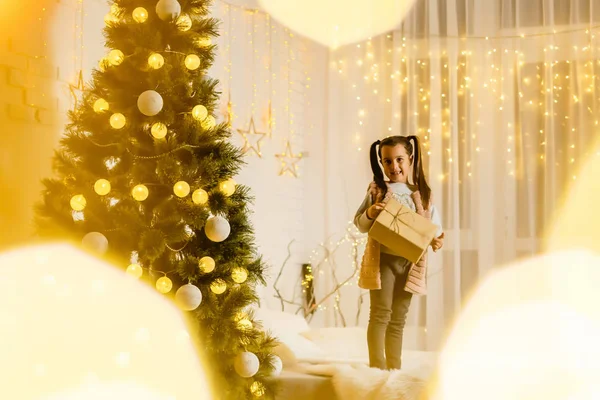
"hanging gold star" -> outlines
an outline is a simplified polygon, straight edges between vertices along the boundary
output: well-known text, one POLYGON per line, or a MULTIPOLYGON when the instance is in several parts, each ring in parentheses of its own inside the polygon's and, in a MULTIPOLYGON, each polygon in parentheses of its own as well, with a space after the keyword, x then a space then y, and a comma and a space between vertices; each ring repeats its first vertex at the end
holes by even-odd
POLYGON ((244 140, 244 145, 242 149, 243 153, 247 153, 250 150, 254 152, 257 156, 262 158, 261 149, 260 151, 261 141, 265 138, 266 133, 256 131, 255 125, 253 117, 250 118, 249 126, 247 130, 237 129, 238 133, 243 136, 244 140))
POLYGON ((83 76, 83 72, 84 71, 80 70, 78 76, 76 85, 69 83, 69 90, 71 95, 73 99, 73 108, 77 108, 82 101, 83 97, 84 88, 85 90, 83 76))
POLYGON ((279 173, 280 176, 287 173, 294 177, 298 178, 298 167, 297 163, 303 158, 303 154, 301 153, 294 155, 291 149, 291 145, 288 139, 286 143, 285 149, 283 153, 277 154, 274 156, 280 159, 281 165, 279 173))

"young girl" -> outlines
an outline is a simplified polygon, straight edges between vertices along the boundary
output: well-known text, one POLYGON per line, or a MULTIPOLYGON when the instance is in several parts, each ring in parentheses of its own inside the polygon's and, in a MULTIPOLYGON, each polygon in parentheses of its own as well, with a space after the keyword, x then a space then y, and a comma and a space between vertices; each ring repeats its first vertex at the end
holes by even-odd
MULTIPOLYGON (((412 295, 426 293, 426 252, 417 264, 413 264, 369 237, 362 262, 359 282, 359 286, 370 291, 370 315, 367 333, 370 363, 371 367, 383 369, 400 369, 402 348, 403 331, 412 295)), ((387 201, 391 196, 417 213, 431 219, 433 223, 440 227, 436 236, 431 245, 435 252, 443 246, 443 236, 440 215, 431 202, 431 190, 424 175, 418 136, 391 136, 371 144, 370 158, 374 179, 369 188, 366 197, 356 213, 354 223, 361 232, 368 232, 373 222, 382 211, 387 201), (380 167, 380 162, 383 167, 383 172, 380 167), (388 178, 386 182, 383 174, 388 178)))

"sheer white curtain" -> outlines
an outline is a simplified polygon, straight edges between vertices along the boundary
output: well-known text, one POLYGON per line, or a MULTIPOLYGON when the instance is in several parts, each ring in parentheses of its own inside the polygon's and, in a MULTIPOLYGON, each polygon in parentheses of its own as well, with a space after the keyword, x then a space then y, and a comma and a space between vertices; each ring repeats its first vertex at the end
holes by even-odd
MULTIPOLYGON (((446 238, 444 250, 430 258, 428 296, 414 299, 408 323, 427 331, 426 348, 438 348, 453 319, 474 286, 492 269, 517 258, 535 254, 560 199, 598 132, 598 104, 600 88, 594 77, 600 68, 599 49, 600 0, 420 0, 399 30, 359 44, 345 47, 330 54, 327 160, 329 233, 343 231, 363 197, 371 175, 367 151, 374 140, 393 134, 418 134, 422 141, 429 178, 435 201, 442 212, 446 238)), ((355 285, 343 289, 344 301, 341 306, 347 313, 355 312, 361 291, 355 285)), ((366 324, 368 298, 359 324, 366 324)))

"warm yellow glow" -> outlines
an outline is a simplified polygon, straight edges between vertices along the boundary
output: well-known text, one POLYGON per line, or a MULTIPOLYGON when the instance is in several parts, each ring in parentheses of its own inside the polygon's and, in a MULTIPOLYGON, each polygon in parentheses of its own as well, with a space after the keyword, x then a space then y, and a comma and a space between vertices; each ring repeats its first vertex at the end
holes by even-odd
POLYGON ((227 288, 226 282, 222 279, 218 278, 211 283, 210 288, 213 293, 217 294, 221 294, 225 292, 227 288))
POLYGON ((600 334, 600 295, 597 289, 600 284, 600 256, 583 251, 564 251, 551 253, 496 270, 481 284, 459 318, 441 355, 438 388, 434 399, 453 400, 499 400, 512 399, 516 400, 537 399, 551 400, 600 398, 600 386, 598 380, 597 360, 600 355, 600 343, 597 339, 600 334))
POLYGON ((156 70, 161 68, 164 64, 164 58, 161 54, 157 53, 152 53, 149 57, 148 59, 148 63, 150 67, 156 70))
POLYGON ((207 203, 208 201, 208 194, 205 190, 201 189, 197 189, 193 192, 192 197, 192 199, 195 204, 199 205, 203 205, 207 203))
POLYGON ((241 284, 245 282, 246 281, 248 276, 248 272, 245 268, 241 267, 234 267, 231 273, 232 279, 235 283, 241 284))
POLYGON ((200 47, 207 47, 211 46, 212 42, 211 38, 207 36, 199 38, 198 37, 195 41, 196 45, 200 47))
POLYGON ((135 186, 132 190, 132 196, 135 200, 139 201, 143 201, 147 199, 149 195, 149 191, 147 187, 142 184, 140 184, 135 186))
POLYGON ((238 328, 238 329, 243 330, 248 330, 252 329, 253 325, 247 314, 243 312, 239 312, 235 317, 235 321, 237 322, 238 328))
POLYGON ((216 125, 216 120, 212 115, 208 115, 201 123, 201 126, 205 129, 213 129, 216 125))
POLYGON ((119 21, 117 17, 111 13, 105 14, 104 21, 106 25, 110 25, 119 21))
POLYGON ((185 66, 190 70, 195 70, 199 68, 201 61, 199 57, 195 54, 189 54, 185 59, 185 66))
POLYGON ((94 103, 93 108, 96 113, 100 113, 109 110, 109 106, 108 102, 104 99, 102 98, 98 98, 94 103))
POLYGON ((168 131, 167 127, 164 123, 158 122, 157 122, 152 125, 151 129, 151 133, 154 138, 158 139, 162 139, 166 136, 168 131))
POLYGON ((182 14, 178 19, 177 21, 178 29, 185 32, 190 30, 192 26, 192 21, 190 17, 186 14, 182 14))
POLYGON ((226 196, 230 196, 233 195, 236 189, 236 181, 231 178, 228 179, 219 183, 219 190, 225 194, 226 196))
POLYGON ((132 13, 132 15, 133 19, 138 23, 144 23, 148 18, 148 13, 146 9, 142 7, 136 7, 132 13))
POLYGON ((124 127, 126 123, 126 119, 124 115, 120 113, 115 113, 111 115, 110 120, 110 125, 115 129, 120 129, 124 127))
POLYGON ((85 208, 87 203, 85 198, 83 195, 79 194, 78 195, 74 195, 70 200, 70 205, 73 210, 77 211, 81 211, 85 208))
POLYGON ((199 269, 204 273, 209 273, 213 271, 214 271, 216 264, 213 258, 209 256, 204 256, 206 257, 202 257, 199 261, 199 269))
POLYGON ((392 30, 398 27, 416 0, 373 0, 367 3, 359 0, 331 0, 326 2, 317 0, 305 0, 301 2, 274 0, 259 0, 259 3, 264 10, 283 25, 300 34, 331 48, 335 48, 348 44, 364 40, 392 30))
POLYGON ((99 179, 95 182, 94 187, 94 189, 97 194, 103 196, 109 193, 111 189, 111 185, 109 181, 105 179, 99 179))
POLYGON ((124 55, 122 51, 117 49, 114 49, 109 52, 107 59, 108 61, 111 65, 116 66, 120 65, 123 61, 124 59, 124 55))
POLYGON ((100 399, 123 400, 137 399, 156 400, 208 400, 213 398, 197 347, 188 330, 183 314, 173 302, 156 292, 153 288, 132 279, 116 267, 65 244, 22 247, 0 255, 2 270, 0 281, 0 315, 2 338, 5 344, 0 361, 0 375, 2 379, 2 399, 69 400, 100 399))
POLYGON ((178 182, 174 184, 173 189, 175 195, 181 198, 186 197, 190 192, 190 186, 187 182, 183 181, 178 181, 178 182))
POLYGON ((192 110, 192 115, 196 120, 203 121, 208 115, 208 110, 202 105, 196 105, 192 110))
POLYGON ((134 277, 135 278, 139 278, 143 275, 143 271, 142 267, 138 264, 136 263, 132 263, 127 267, 126 271, 129 275, 134 277))
POLYGON ((252 394, 256 397, 262 397, 265 393, 265 388, 263 384, 259 381, 254 381, 251 385, 250 389, 252 394))
POLYGON ((165 277, 162 277, 157 280, 155 285, 157 290, 162 293, 165 294, 171 291, 172 287, 173 287, 172 282, 168 277, 164 276, 165 277))

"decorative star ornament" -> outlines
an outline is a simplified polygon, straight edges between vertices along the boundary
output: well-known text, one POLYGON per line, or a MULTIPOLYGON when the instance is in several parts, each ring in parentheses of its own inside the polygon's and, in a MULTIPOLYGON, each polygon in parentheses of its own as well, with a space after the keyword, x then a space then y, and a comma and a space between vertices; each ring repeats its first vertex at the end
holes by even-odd
POLYGON ((279 175, 289 174, 294 177, 298 178, 298 167, 297 163, 303 158, 303 154, 301 153, 294 155, 292 151, 289 139, 286 143, 285 149, 283 153, 277 154, 274 156, 280 160, 281 164, 279 175))
POLYGON ((77 108, 82 102, 83 98, 83 94, 85 87, 83 77, 83 70, 79 70, 78 76, 76 85, 69 83, 69 90, 71 95, 73 99, 73 108, 77 108))
POLYGON ((250 151, 254 152, 257 156, 262 158, 262 154, 260 148, 261 142, 267 134, 264 132, 258 132, 255 127, 254 119, 251 116, 248 129, 236 129, 239 134, 244 138, 244 144, 242 150, 244 154, 250 151))

